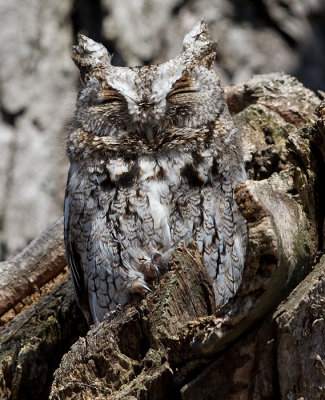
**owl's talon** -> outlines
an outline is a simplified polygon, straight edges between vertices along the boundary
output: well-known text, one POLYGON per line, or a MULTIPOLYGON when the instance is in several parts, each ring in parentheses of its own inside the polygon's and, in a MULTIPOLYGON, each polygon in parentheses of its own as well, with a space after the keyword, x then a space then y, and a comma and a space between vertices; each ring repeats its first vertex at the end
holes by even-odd
POLYGON ((155 265, 153 265, 154 268, 156 272, 156 278, 158 283, 160 282, 160 278, 161 274, 159 268, 155 265))
POLYGON ((161 273, 159 267, 158 268, 157 264, 161 263, 161 254, 158 252, 153 252, 151 256, 151 265, 155 272, 156 276, 155 276, 157 280, 158 284, 160 281, 161 273))
POLYGON ((135 293, 142 295, 144 295, 149 292, 150 293, 154 292, 146 285, 137 281, 133 283, 132 284, 132 291, 135 293))

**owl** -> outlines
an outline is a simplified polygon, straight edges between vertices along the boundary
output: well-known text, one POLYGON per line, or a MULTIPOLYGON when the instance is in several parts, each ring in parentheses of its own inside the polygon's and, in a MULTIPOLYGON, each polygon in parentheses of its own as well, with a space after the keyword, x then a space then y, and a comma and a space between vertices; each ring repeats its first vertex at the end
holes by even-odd
POLYGON ((67 152, 70 162, 64 209, 64 221, 66 255, 78 303, 89 323, 101 321, 106 313, 117 306, 127 304, 132 294, 143 294, 152 291, 152 284, 167 269, 170 256, 181 241, 185 243, 195 242, 202 255, 202 259, 213 286, 217 308, 226 303, 236 292, 240 284, 244 266, 247 236, 245 221, 238 209, 234 197, 234 186, 246 179, 240 137, 227 108, 220 81, 213 69, 217 43, 210 41, 205 21, 201 21, 184 38, 182 52, 175 58, 162 64, 137 67, 118 67, 111 64, 111 57, 104 46, 80 34, 73 52, 73 59, 80 71, 82 86, 78 95, 76 109, 67 139, 67 152))

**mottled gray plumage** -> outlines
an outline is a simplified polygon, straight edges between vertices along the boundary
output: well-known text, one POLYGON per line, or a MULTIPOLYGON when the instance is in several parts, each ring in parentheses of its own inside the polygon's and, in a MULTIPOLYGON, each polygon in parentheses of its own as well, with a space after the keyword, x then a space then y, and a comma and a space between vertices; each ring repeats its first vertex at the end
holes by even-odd
POLYGON ((197 243, 213 285, 217 307, 234 295, 241 281, 246 248, 246 226, 234 200, 234 187, 246 178, 240 139, 224 100, 220 82, 212 68, 217 44, 209 40, 206 24, 202 20, 185 36, 182 53, 178 57, 160 65, 126 68, 112 66, 106 48, 80 34, 78 45, 74 47, 73 58, 80 70, 83 86, 78 96, 77 107, 67 142, 67 150, 71 164, 66 192, 65 207, 65 239, 67 258, 79 304, 89 322, 102 320, 106 312, 115 308, 117 304, 125 305, 129 300, 130 293, 144 293, 150 289, 152 280, 167 268, 169 257, 180 241, 197 243))

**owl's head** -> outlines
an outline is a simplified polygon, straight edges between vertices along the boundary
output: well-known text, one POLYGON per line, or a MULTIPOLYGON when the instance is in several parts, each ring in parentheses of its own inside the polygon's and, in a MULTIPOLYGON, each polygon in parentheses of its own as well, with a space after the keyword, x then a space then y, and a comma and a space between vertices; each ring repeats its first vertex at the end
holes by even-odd
POLYGON ((116 67, 111 64, 111 57, 106 48, 83 35, 79 35, 78 45, 73 48, 73 59, 80 71, 82 86, 78 96, 77 109, 75 116, 75 127, 80 128, 87 133, 103 140, 113 148, 119 146, 125 149, 144 152, 163 151, 165 147, 181 146, 183 141, 191 136, 194 141, 198 128, 203 130, 216 119, 223 106, 222 93, 219 79, 213 71, 213 63, 216 53, 216 42, 210 41, 205 21, 201 21, 185 36, 182 51, 177 57, 163 64, 138 67, 116 67))

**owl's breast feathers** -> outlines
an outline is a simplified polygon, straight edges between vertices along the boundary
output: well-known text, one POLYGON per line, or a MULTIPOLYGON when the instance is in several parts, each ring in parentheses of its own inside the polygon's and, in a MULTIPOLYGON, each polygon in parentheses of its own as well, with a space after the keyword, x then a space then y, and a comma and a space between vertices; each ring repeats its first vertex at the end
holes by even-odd
POLYGON ((200 153, 196 151, 179 153, 174 152, 160 157, 140 157, 135 160, 126 160, 121 157, 108 160, 99 159, 86 168, 72 164, 66 199, 66 244, 68 260, 80 305, 87 311, 87 297, 91 313, 99 321, 108 309, 112 309, 118 304, 125 304, 128 300, 128 293, 144 290, 158 271, 166 270, 170 255, 181 240, 187 243, 192 240, 196 241, 203 255, 208 271, 215 283, 215 291, 220 293, 218 301, 220 304, 235 291, 243 262, 245 242, 245 228, 236 233, 237 225, 243 223, 233 199, 234 181, 229 179, 229 175, 217 154, 207 150, 200 153), (219 282, 229 285, 227 289, 220 290, 219 282))

